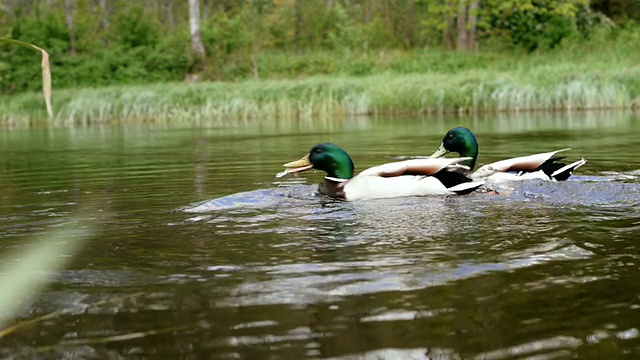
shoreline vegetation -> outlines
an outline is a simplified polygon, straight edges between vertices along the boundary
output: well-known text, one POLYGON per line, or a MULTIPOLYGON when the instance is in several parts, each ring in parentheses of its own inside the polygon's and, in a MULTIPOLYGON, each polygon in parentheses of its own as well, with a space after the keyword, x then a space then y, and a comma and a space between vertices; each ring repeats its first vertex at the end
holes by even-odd
MULTIPOLYGON (((434 51, 389 54, 351 59, 343 56, 335 61, 369 64, 372 69, 369 74, 361 76, 336 74, 332 75, 321 74, 289 79, 244 80, 235 82, 210 81, 161 83, 56 90, 54 77, 54 116, 48 120, 40 92, 32 92, 3 96, 0 100, 0 122, 5 128, 31 124, 70 125, 118 122, 177 122, 201 124, 254 119, 337 117, 364 115, 375 116, 405 114, 427 115, 431 114, 536 111, 566 111, 608 109, 635 109, 640 95, 640 67, 634 56, 625 57, 609 50, 581 58, 586 49, 567 50, 549 54, 459 54, 434 51)), ((307 55, 307 59, 328 56, 320 53, 307 55)))
POLYGON ((174 122, 225 125, 241 120, 335 118, 357 116, 460 114, 537 111, 568 111, 602 109, 635 109, 640 95, 640 7, 618 0, 521 1, 517 0, 455 1, 286 1, 172 2, 111 0, 80 2, 9 1, 0 15, 0 39, 7 43, 25 42, 43 48, 50 54, 53 95, 53 115, 47 117, 41 98, 42 78, 32 50, 4 44, 0 48, 0 127, 37 126, 124 122, 174 122))

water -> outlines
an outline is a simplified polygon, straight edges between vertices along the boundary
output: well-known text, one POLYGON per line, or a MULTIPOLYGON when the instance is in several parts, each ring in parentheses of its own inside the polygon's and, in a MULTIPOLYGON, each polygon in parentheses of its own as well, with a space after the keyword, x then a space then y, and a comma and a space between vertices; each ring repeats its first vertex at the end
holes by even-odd
POLYGON ((533 114, 476 119, 355 119, 272 123, 246 122, 223 128, 188 129, 156 125, 95 126, 86 128, 13 130, 0 133, 0 258, 3 263, 14 263, 13 252, 69 222, 80 207, 92 206, 97 213, 81 212, 79 217, 98 218, 97 232, 42 294, 30 296, 24 311, 15 315, 17 323, 55 312, 47 318, 19 328, 0 339, 0 357, 115 359, 163 358, 252 359, 475 359, 640 358, 640 244, 640 162, 638 158, 640 119, 621 113, 591 113, 571 115, 533 114), (313 195, 321 173, 276 179, 282 163, 300 158, 316 143, 327 140, 342 145, 353 157, 358 170, 403 156, 432 154, 447 129, 461 124, 474 129, 481 144, 479 164, 507 157, 570 147, 569 161, 585 156, 589 161, 570 181, 559 183, 529 182, 517 184, 500 195, 479 194, 444 198, 409 198, 345 203, 313 195))

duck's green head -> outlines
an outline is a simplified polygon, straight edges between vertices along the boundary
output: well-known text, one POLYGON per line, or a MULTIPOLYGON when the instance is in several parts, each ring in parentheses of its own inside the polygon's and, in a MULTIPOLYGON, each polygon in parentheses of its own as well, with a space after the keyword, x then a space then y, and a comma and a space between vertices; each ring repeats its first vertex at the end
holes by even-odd
POLYGON ((478 145, 477 140, 473 133, 468 128, 462 127, 456 127, 456 128, 449 130, 442 140, 442 143, 439 148, 431 157, 434 158, 441 157, 449 152, 454 152, 458 153, 460 157, 471 157, 472 159, 461 162, 460 164, 474 168, 478 153, 478 145))
POLYGON ((345 150, 334 144, 330 143, 321 143, 313 147, 308 154, 301 159, 283 165, 287 168, 286 173, 299 172, 304 171, 312 168, 326 172, 328 177, 339 179, 349 179, 353 177, 354 169, 354 165, 352 160, 345 150))

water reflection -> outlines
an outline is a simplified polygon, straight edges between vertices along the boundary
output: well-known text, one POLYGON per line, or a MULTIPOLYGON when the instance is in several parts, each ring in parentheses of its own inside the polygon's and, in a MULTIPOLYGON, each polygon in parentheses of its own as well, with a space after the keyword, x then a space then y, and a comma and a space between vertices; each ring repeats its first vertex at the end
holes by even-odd
POLYGON ((35 297, 20 319, 49 316, 0 339, 0 357, 47 358, 75 357, 100 358, 320 358, 335 359, 416 358, 483 359, 576 357, 601 358, 639 355, 638 319, 640 286, 637 280, 639 265, 640 197, 638 161, 629 150, 640 145, 635 134, 637 119, 628 113, 591 113, 579 114, 524 114, 452 119, 395 119, 355 118, 344 121, 252 123, 178 130, 169 126, 102 126, 68 129, 41 129, 0 132, 0 253, 27 243, 31 235, 47 233, 83 202, 96 201, 109 216, 100 226, 100 233, 42 295, 35 297), (397 155, 424 155, 435 148, 446 130, 458 124, 473 128, 482 144, 480 161, 487 162, 509 156, 569 146, 590 160, 569 182, 522 182, 500 190, 500 195, 478 194, 448 198, 405 198, 346 203, 314 195, 320 172, 283 180, 272 178, 283 162, 323 140, 344 144, 362 168, 385 162, 397 155))

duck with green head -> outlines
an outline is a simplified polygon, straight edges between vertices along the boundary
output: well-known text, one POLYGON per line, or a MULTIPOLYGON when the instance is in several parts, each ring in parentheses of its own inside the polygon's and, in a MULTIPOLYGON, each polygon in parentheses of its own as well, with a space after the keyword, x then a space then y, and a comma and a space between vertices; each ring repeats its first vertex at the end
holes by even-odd
POLYGON ((332 143, 322 143, 314 146, 309 153, 299 160, 284 164, 285 170, 275 176, 279 177, 308 170, 313 168, 327 173, 319 187, 319 193, 332 197, 344 199, 350 201, 356 200, 413 196, 442 195, 458 195, 470 193, 483 185, 483 181, 473 181, 468 177, 454 170, 468 167, 457 164, 470 159, 464 158, 430 159, 415 159, 389 163, 369 168, 354 176, 354 165, 352 160, 345 150, 332 143))
POLYGON ((475 180, 482 179, 494 181, 509 180, 541 179, 545 180, 560 181, 568 179, 573 173, 573 171, 586 163, 584 158, 567 165, 558 161, 565 157, 556 157, 557 153, 569 150, 569 148, 543 153, 507 159, 484 165, 475 171, 471 172, 475 167, 479 151, 479 147, 476 137, 467 127, 457 127, 446 132, 439 149, 429 158, 439 158, 450 152, 458 153, 459 157, 467 157, 472 159, 459 163, 469 167, 469 176, 475 180))

